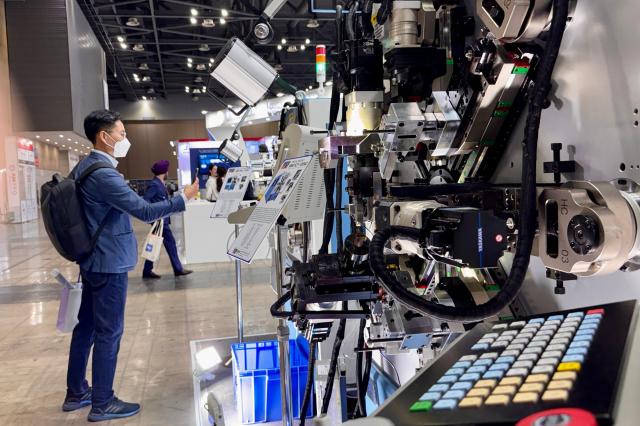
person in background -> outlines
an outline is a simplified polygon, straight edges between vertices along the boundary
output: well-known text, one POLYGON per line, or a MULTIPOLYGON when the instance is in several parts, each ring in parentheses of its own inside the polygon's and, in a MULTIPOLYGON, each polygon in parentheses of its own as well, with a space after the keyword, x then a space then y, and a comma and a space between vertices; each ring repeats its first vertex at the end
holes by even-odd
POLYGON ((216 188, 216 179, 217 166, 214 164, 210 164, 208 168, 209 170, 209 177, 206 182, 205 199, 209 201, 215 201, 214 195, 216 188))
POLYGON ((211 175, 207 181, 206 186, 206 197, 205 197, 208 201, 215 202, 217 199, 220 191, 221 191, 227 171, 225 167, 220 166, 216 166, 212 169, 210 165, 210 170, 215 170, 215 175, 211 175))
POLYGON ((95 422, 127 417, 137 414, 141 408, 139 404, 125 402, 114 396, 113 385, 120 343, 124 328, 124 319, 128 282, 128 272, 133 270, 137 264, 138 246, 131 222, 130 215, 148 223, 186 209, 186 200, 194 198, 199 190, 198 180, 186 187, 180 196, 154 203, 147 202, 128 186, 123 177, 116 169, 118 163, 116 159, 125 157, 131 145, 126 136, 125 128, 118 113, 107 110, 93 111, 83 120, 86 137, 93 143, 94 149, 72 170, 71 177, 76 179, 93 164, 100 162, 111 167, 96 169, 78 188, 89 233, 94 236, 99 227, 103 226, 104 230, 99 236, 92 253, 79 263, 83 286, 77 325, 73 331, 70 345, 67 378, 67 393, 61 409, 68 412, 92 405, 87 420, 95 422), (92 388, 86 380, 87 364, 92 347, 92 388))
MULTIPOLYGON (((151 171, 155 177, 148 185, 143 198, 150 203, 161 202, 169 199, 168 191, 165 185, 165 181, 167 177, 169 166, 169 160, 160 160, 152 166, 151 171)), ((171 220, 169 216, 164 219, 163 236, 163 244, 169 256, 175 277, 189 275, 194 271, 183 268, 179 258, 175 239, 170 228, 171 220)), ((153 272, 153 262, 146 260, 144 264, 143 273, 143 279, 159 279, 161 276, 153 272)))

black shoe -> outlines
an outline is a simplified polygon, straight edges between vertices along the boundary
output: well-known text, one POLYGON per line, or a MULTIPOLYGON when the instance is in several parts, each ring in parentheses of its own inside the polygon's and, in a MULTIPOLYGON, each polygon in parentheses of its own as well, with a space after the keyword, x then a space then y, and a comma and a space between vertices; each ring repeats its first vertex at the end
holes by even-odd
POLYGON ((88 416, 88 421, 93 422, 103 421, 122 418, 130 417, 138 413, 141 408, 140 404, 134 403, 128 403, 120 400, 116 397, 114 397, 111 402, 102 408, 92 408, 88 416))
POLYGON ((149 272, 148 274, 143 274, 143 279, 160 279, 161 277, 161 276, 153 272, 149 272))
POLYGON ((190 274, 194 272, 192 270, 184 269, 182 271, 175 273, 175 275, 176 277, 181 276, 185 276, 190 274))
POLYGON ((61 409, 66 412, 74 411, 81 408, 91 405, 92 391, 90 386, 85 393, 81 394, 73 394, 68 391, 61 409))

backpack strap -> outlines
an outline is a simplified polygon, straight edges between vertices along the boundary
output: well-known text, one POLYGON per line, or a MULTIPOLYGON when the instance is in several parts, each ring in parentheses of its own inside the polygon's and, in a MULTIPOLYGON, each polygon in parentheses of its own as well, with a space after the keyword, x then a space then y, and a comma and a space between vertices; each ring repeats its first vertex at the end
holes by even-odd
MULTIPOLYGON (((98 169, 109 168, 113 169, 114 168, 111 164, 101 161, 97 161, 99 162, 94 163, 88 167, 83 172, 76 180, 76 184, 78 189, 85 179, 98 169)), ((94 248, 100 235, 102 232, 107 222, 107 219, 110 213, 113 209, 113 207, 108 210, 95 233, 94 234, 91 239, 91 245, 92 249, 94 248)))

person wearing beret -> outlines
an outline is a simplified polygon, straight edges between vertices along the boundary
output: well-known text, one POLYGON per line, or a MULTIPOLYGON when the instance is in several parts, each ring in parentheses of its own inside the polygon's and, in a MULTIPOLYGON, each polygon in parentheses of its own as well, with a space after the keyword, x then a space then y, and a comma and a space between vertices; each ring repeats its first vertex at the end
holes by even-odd
MULTIPOLYGON (((169 160, 159 160, 152 166, 151 170, 155 177, 147 187, 143 198, 149 202, 155 202, 167 200, 169 196, 165 183, 169 168, 169 160)), ((175 239, 170 228, 170 217, 164 218, 163 239, 163 244, 169 256, 170 260, 175 276, 184 276, 192 273, 192 271, 183 268, 179 258, 175 239)), ((157 279, 162 277, 153 272, 153 262, 146 260, 144 264, 143 275, 143 279, 157 279)))

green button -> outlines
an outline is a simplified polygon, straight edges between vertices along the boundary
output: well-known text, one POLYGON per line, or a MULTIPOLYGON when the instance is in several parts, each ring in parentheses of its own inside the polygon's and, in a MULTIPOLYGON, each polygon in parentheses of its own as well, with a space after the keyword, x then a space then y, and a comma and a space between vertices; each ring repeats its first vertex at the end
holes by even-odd
POLYGON ((413 412, 419 412, 423 411, 425 412, 429 411, 432 407, 434 402, 430 401, 417 401, 410 407, 410 411, 413 412))
POLYGON ((513 71, 512 69, 512 74, 527 74, 529 70, 529 68, 527 67, 514 67, 513 71))

